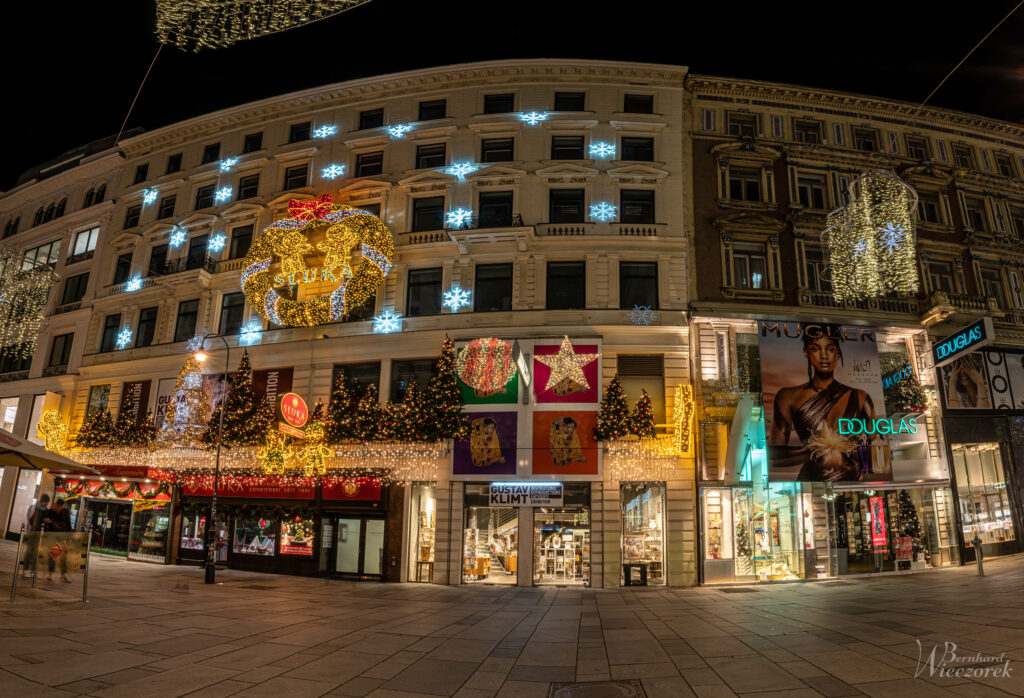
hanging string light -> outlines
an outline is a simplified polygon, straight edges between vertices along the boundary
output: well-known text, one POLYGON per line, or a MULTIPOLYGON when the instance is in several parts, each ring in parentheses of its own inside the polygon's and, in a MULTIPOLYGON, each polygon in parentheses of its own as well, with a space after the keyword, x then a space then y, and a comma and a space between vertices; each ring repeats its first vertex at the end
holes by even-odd
POLYGON ((677 384, 675 388, 673 418, 675 428, 674 433, 674 441, 677 452, 681 455, 687 453, 690 449, 691 426, 694 409, 694 399, 692 386, 688 384, 677 384))
POLYGON ((626 482, 640 482, 669 480, 674 478, 679 459, 673 439, 663 434, 653 439, 624 439, 605 442, 604 473, 604 480, 611 483, 626 482))
POLYGON ((0 356, 16 360, 29 358, 35 354, 37 336, 44 320, 44 311, 51 288, 56 278, 49 265, 57 259, 32 260, 9 248, 1 248, 0 253, 0 356))

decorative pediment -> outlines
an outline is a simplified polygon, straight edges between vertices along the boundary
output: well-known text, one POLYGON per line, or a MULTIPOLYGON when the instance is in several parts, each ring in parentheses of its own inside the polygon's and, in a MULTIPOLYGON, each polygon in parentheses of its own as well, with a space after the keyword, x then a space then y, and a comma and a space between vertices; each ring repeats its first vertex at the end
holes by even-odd
POLYGON ((468 128, 471 132, 484 133, 491 135, 501 134, 514 135, 521 132, 522 122, 520 121, 501 120, 495 121, 492 120, 466 124, 468 128))
POLYGON ((615 179, 621 184, 652 184, 659 183, 667 177, 670 173, 664 170, 640 164, 630 164, 608 170, 608 174, 615 179))
POLYGON ((953 179, 953 170, 949 167, 926 162, 919 165, 903 169, 900 174, 905 181, 912 183, 920 183, 940 187, 944 187, 951 183, 953 179))
POLYGON ((128 248, 133 247, 140 234, 131 232, 123 231, 113 236, 108 243, 115 251, 121 251, 128 248))
POLYGON ((387 192, 392 186, 391 182, 369 179, 363 179, 351 183, 339 189, 335 201, 340 204, 356 201, 377 200, 383 199, 387 192))
POLYGON ((399 181, 398 184, 409 192, 412 193, 428 191, 446 191, 451 188, 452 183, 457 180, 455 176, 435 171, 426 171, 411 176, 399 181))
POLYGON ((626 130, 636 132, 657 132, 662 130, 667 127, 667 122, 655 122, 615 120, 611 120, 609 123, 614 128, 621 130, 626 130))
POLYGON ((290 162, 307 158, 310 158, 318 152, 319 148, 316 146, 307 146, 307 147, 279 153, 273 155, 274 159, 284 162, 290 162))
POLYGON ((221 212, 221 217, 226 221, 230 223, 235 223, 257 219, 262 211, 264 207, 251 203, 243 202, 239 202, 221 212))
POLYGON ((561 163, 536 170, 534 173, 548 182, 561 183, 569 183, 573 182, 586 183, 591 178, 600 173, 598 169, 570 163, 561 163))
POLYGON ((207 213, 193 213, 193 214, 179 221, 178 225, 189 230, 206 227, 213 227, 219 221, 218 217, 207 213))
POLYGON ((599 121, 595 119, 549 119, 542 122, 543 129, 552 130, 572 130, 589 129, 598 125, 599 121))
POLYGON ((719 144, 712 148, 712 155, 718 158, 722 158, 742 160, 744 159, 765 162, 779 159, 783 154, 781 150, 748 140, 737 140, 719 144))
POLYGON ((423 129, 414 128, 405 134, 405 138, 414 141, 419 141, 432 139, 445 138, 451 136, 456 130, 456 126, 452 125, 443 126, 423 129))
POLYGON ((388 135, 384 133, 344 141, 344 145, 353 152, 357 152, 382 148, 388 143, 388 135))
POLYGON ((714 220, 714 225, 721 233, 730 232, 741 232, 745 231, 779 235, 785 228, 785 223, 776 218, 752 211, 742 211, 718 217, 714 220))
POLYGON ((527 171, 500 165, 493 165, 476 171, 466 176, 466 179, 471 181, 472 184, 477 187, 484 187, 518 185, 521 177, 526 174, 527 171))

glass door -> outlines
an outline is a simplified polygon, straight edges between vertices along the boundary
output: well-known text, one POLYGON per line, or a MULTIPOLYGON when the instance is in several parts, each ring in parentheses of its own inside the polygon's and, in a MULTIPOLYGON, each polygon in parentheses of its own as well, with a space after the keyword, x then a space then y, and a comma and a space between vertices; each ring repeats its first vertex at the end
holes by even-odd
POLYGON ((334 558, 331 571, 340 576, 366 578, 380 578, 383 573, 383 566, 385 531, 385 522, 382 517, 348 516, 334 519, 332 532, 335 537, 333 541, 334 558))

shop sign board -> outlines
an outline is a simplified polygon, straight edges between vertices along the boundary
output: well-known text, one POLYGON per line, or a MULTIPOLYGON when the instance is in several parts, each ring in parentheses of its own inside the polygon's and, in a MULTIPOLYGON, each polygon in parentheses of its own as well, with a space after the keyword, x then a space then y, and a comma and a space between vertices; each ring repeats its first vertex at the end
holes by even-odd
POLYGON ((377 501, 381 500, 381 480, 377 478, 365 478, 355 477, 351 478, 333 477, 324 477, 322 481, 322 500, 344 500, 377 501))
POLYGON ((307 405, 299 395, 290 392, 280 396, 278 407, 278 414, 283 421, 279 424, 280 431, 298 438, 305 438, 305 433, 302 428, 306 425, 309 415, 307 405))
POLYGON ((563 503, 563 487, 562 483, 546 482, 506 482, 504 483, 491 483, 489 491, 489 505, 493 507, 535 507, 539 506, 552 507, 561 507, 563 503))
POLYGON ((938 368, 953 361, 962 355, 994 342, 995 336, 991 317, 984 317, 976 322, 941 340, 934 345, 933 352, 934 367, 938 368))
MULTIPOLYGON (((313 478, 299 478, 292 480, 284 480, 280 478, 253 476, 222 476, 218 483, 218 496, 224 497, 293 499, 314 499, 315 482, 313 478)), ((213 492, 213 477, 200 477, 198 478, 186 478, 183 484, 183 494, 187 496, 211 496, 213 492)))

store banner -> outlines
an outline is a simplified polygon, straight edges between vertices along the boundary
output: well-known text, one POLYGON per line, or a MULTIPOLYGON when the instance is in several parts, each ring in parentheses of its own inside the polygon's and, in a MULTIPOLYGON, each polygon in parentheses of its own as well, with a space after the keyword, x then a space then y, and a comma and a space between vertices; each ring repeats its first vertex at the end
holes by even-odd
POLYGON ((540 404, 549 403, 597 403, 600 399, 600 347, 596 344, 542 344, 538 343, 534 345, 533 368, 533 386, 536 402, 540 404))
POLYGON ((148 410, 149 399, 152 380, 128 382, 123 383, 119 411, 119 415, 130 414, 135 425, 141 425, 148 410))
POLYGON ((491 483, 489 490, 489 507, 563 507, 563 484, 556 483, 522 482, 524 483, 491 483))
POLYGON ((962 410, 993 410, 993 405, 987 361, 983 352, 973 352, 961 356, 939 368, 939 375, 947 408, 962 410))
POLYGON ((892 472, 874 472, 875 445, 884 443, 891 424, 885 419, 885 407, 875 329, 871 327, 778 321, 758 321, 758 335, 770 481, 822 481, 891 480, 892 472))
POLYGON ((594 429, 597 424, 597 411, 571 411, 553 410, 549 411, 537 411, 533 413, 533 450, 532 473, 538 475, 586 475, 595 476, 599 475, 600 455, 598 445, 594 437, 594 429))
POLYGON ((313 557, 314 523, 312 519, 297 517, 292 520, 281 520, 281 540, 280 553, 287 555, 297 555, 313 557))
MULTIPOLYGON (((272 477, 250 476, 222 476, 218 483, 218 496, 225 497, 250 498, 305 499, 313 499, 315 495, 315 480, 311 478, 288 479, 272 477)), ((186 478, 183 484, 183 494, 187 496, 213 496, 213 476, 186 478)))
POLYGON ((873 548, 877 550, 886 548, 888 543, 884 499, 881 497, 870 497, 869 500, 871 532, 871 539, 873 548))
POLYGON ((154 422, 156 430, 159 431, 162 427, 164 422, 166 410, 174 396, 174 389, 176 382, 176 378, 165 378, 159 380, 157 387, 157 392, 156 407, 154 411, 154 422))
POLYGON ((292 391, 293 384, 293 367, 254 370, 252 374, 253 387, 255 394, 265 396, 268 405, 272 410, 276 409, 278 397, 292 391))
POLYGON ((362 478, 324 477, 322 481, 322 500, 341 500, 380 501, 382 492, 380 478, 362 478))
POLYGON ((453 475, 514 475, 516 471, 517 434, 518 416, 517 412, 508 412, 486 411, 467 414, 470 424, 470 433, 468 437, 455 440, 453 454, 453 475))

